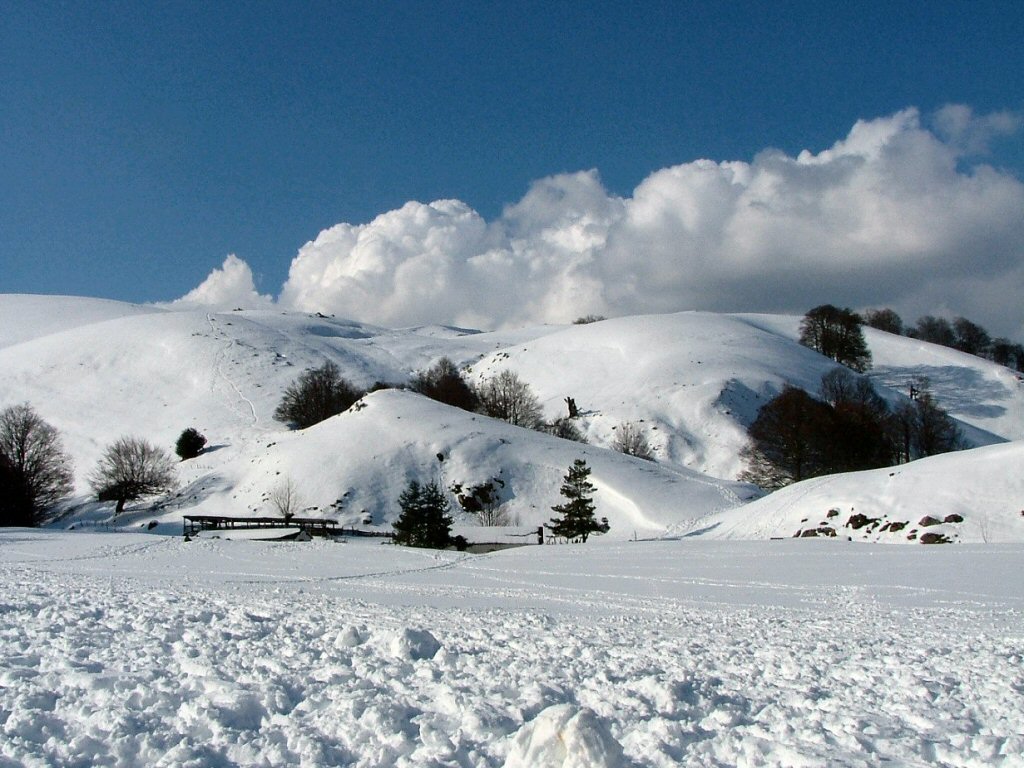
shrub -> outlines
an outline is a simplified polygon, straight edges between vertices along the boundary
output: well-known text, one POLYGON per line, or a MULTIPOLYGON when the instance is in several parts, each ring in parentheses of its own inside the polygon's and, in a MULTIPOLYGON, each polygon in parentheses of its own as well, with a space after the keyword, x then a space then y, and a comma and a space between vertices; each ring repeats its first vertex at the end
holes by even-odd
POLYGON ((412 389, 434 400, 469 411, 476 411, 480 403, 476 393, 464 380, 453 362, 448 357, 443 357, 427 370, 421 373, 413 380, 412 389))
POLYGON ((489 481, 477 484, 465 489, 462 484, 454 484, 451 489, 462 509, 468 513, 476 515, 481 526, 504 526, 509 524, 508 515, 500 507, 501 502, 499 487, 504 487, 504 482, 496 478, 489 481))
POLYGON ((645 430, 637 424, 632 422, 622 422, 616 430, 616 436, 612 447, 618 452, 646 460, 654 461, 653 450, 649 443, 645 430))
POLYGON ((537 429, 557 437, 568 440, 581 443, 588 443, 587 438, 574 422, 571 418, 561 417, 550 423, 540 425, 537 429))
POLYGON ((180 435, 176 443, 175 453, 183 460, 194 458, 201 454, 207 442, 206 437, 201 434, 194 428, 185 428, 180 435))

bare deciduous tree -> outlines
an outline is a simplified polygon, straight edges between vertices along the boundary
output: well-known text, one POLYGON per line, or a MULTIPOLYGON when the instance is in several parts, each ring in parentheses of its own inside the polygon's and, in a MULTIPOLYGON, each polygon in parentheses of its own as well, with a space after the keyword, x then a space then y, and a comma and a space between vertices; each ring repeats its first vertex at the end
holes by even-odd
POLYGON ((637 424, 632 422, 623 422, 616 428, 616 436, 613 447, 616 451, 639 458, 647 460, 654 460, 653 450, 649 443, 645 430, 637 424))
POLYGON ((484 411, 487 415, 501 419, 515 425, 533 429, 537 428, 541 422, 541 407, 530 386, 516 375, 513 371, 506 369, 483 383, 479 389, 479 397, 484 411))
POLYGON ((39 524, 42 513, 71 492, 73 485, 71 460, 64 451, 57 430, 45 421, 27 403, 9 407, 0 412, 0 525, 33 526, 39 524))
POLYGON ((167 452, 141 438, 126 436, 120 438, 107 448, 89 479, 90 484, 100 500, 113 500, 117 502, 115 514, 121 513, 127 501, 137 499, 143 496, 172 490, 175 483, 175 463, 167 452))
POLYGON ((280 482, 269 494, 269 500, 271 504, 282 517, 289 518, 295 515, 303 504, 296 484, 289 476, 280 482))

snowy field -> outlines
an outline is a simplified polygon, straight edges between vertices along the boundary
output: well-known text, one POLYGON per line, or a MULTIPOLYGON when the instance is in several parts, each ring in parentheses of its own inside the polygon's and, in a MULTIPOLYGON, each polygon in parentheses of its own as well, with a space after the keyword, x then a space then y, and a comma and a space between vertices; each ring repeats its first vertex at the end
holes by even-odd
POLYGON ((291 543, 203 540, 140 534, 8 530, 0 531, 0 644, 0 767, 12 766, 674 766, 823 766, 1024 766, 1024 544, 913 548, 819 540, 752 542, 688 540, 531 547, 480 556, 403 549, 370 541, 291 543))

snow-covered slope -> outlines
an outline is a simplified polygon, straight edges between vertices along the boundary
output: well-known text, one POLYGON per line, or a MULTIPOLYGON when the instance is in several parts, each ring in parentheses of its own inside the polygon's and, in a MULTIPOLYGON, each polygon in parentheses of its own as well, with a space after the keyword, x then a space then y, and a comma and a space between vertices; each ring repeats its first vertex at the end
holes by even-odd
POLYGON ((931 457, 896 467, 810 479, 785 488, 740 508, 708 518, 696 533, 702 537, 751 539, 818 535, 863 541, 903 543, 935 540, 955 542, 1007 542, 1024 540, 1024 443, 1016 442, 931 457))
POLYGON ((508 425, 504 422, 452 408, 408 391, 380 391, 370 394, 346 412, 300 432, 257 439, 251 448, 181 490, 172 506, 212 515, 230 507, 258 515, 269 511, 267 498, 277 485, 290 480, 300 491, 305 514, 327 516, 346 525, 358 525, 367 519, 380 526, 398 513, 395 501, 410 479, 425 483, 436 479, 443 488, 497 480, 504 509, 517 525, 534 527, 550 521, 552 504, 559 503, 558 488, 568 467, 577 457, 587 460, 598 491, 595 500, 602 516, 608 516, 612 527, 611 538, 658 535, 692 527, 693 521, 719 510, 733 507, 755 494, 750 486, 713 479, 690 470, 672 468, 508 425))
MULTIPOLYGON (((586 457, 599 489, 599 513, 610 517, 617 538, 692 529, 702 517, 753 497, 752 488, 735 484, 745 432, 761 405, 787 383, 813 390, 832 363, 795 342, 799 318, 698 313, 623 318, 584 325, 535 327, 491 334, 446 327, 386 329, 332 317, 275 311, 180 311, 69 297, 0 296, 0 406, 26 401, 59 430, 75 461, 78 498, 72 505, 84 515, 88 475, 106 445, 122 435, 138 435, 169 449, 184 427, 197 427, 210 441, 205 454, 179 466, 181 493, 161 508, 168 523, 186 512, 271 514, 266 495, 285 477, 295 480, 311 513, 383 526, 397 514, 395 500, 408 479, 440 479, 445 485, 502 479, 508 514, 526 526, 547 521, 561 478, 573 458, 586 457), (331 358, 356 385, 402 384, 444 355, 467 367, 477 381, 508 367, 519 374, 541 398, 548 420, 564 414, 566 396, 576 400, 590 446, 569 443, 441 406, 408 393, 384 392, 367 397, 362 408, 303 432, 292 432, 271 418, 283 391, 303 370, 331 358), (641 424, 655 448, 656 463, 640 462, 606 450, 614 441, 616 427, 627 420, 641 424)), ((930 375, 939 400, 961 418, 982 428, 971 434, 978 445, 1024 434, 1024 407, 1017 380, 1008 371, 971 357, 881 333, 868 333, 878 366, 877 381, 898 385, 916 370, 930 375)), ((91 516, 110 513, 92 506, 91 516)))
MULTIPOLYGON (((957 420, 976 429, 968 434, 978 445, 993 442, 986 434, 1008 440, 1024 440, 1024 376, 1005 367, 984 359, 939 345, 912 339, 865 327, 865 338, 872 354, 872 367, 868 374, 878 388, 885 387, 907 395, 914 379, 926 378, 938 404, 957 420)), ((799 339, 800 317, 791 316, 742 315, 751 324, 793 340, 799 339)))
POLYGON ((687 466, 718 477, 736 477, 741 469, 738 453, 746 440, 745 428, 753 421, 760 407, 789 383, 815 392, 822 375, 835 364, 782 336, 756 328, 739 318, 708 313, 689 312, 680 314, 627 317, 556 330, 533 341, 493 353, 472 368, 478 381, 508 367, 531 385, 542 400, 548 418, 567 414, 563 399, 573 396, 583 416, 581 423, 592 443, 612 445, 617 425, 631 420, 645 428, 658 460, 679 466, 687 466))

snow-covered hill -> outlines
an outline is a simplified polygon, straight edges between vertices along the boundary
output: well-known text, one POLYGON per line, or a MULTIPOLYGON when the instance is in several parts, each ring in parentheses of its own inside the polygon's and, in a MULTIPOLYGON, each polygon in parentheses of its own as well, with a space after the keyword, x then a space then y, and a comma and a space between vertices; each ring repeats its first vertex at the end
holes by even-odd
POLYGON ((804 536, 821 536, 874 542, 1024 542, 1024 443, 1015 442, 926 458, 896 467, 810 479, 782 489, 740 508, 709 517, 695 534, 702 537, 747 539, 804 536))
MULTIPOLYGON (((276 485, 292 479, 309 514, 330 516, 347 523, 387 524, 397 513, 396 498, 409 479, 438 479, 446 486, 499 479, 508 515, 526 527, 547 521, 562 475, 574 458, 586 457, 598 488, 599 514, 610 517, 613 538, 673 534, 704 527, 704 519, 757 496, 755 489, 733 482, 741 467, 738 453, 759 407, 788 383, 813 391, 832 363, 795 342, 799 318, 696 313, 621 318, 584 325, 535 327, 489 334, 438 326, 391 330, 333 317, 267 310, 206 313, 69 297, 0 296, 0 407, 26 401, 59 430, 76 463, 77 515, 104 516, 111 510, 89 503, 86 478, 106 445, 122 435, 138 435, 169 449, 184 427, 197 427, 210 441, 202 457, 179 464, 180 490, 155 509, 143 503, 147 517, 178 523, 182 513, 272 514, 267 498, 276 485), (444 355, 451 358, 477 381, 507 368, 519 374, 538 394, 548 420, 565 414, 564 397, 576 400, 590 445, 568 442, 440 405, 408 392, 384 390, 368 396, 353 410, 307 430, 293 433, 271 417, 283 391, 304 369, 332 359, 356 385, 402 384, 444 355), (629 420, 645 428, 658 461, 644 462, 609 451, 619 425, 629 420)), ((928 375, 940 403, 963 421, 976 445, 1024 437, 1024 389, 1013 374, 984 360, 871 330, 867 335, 878 367, 871 373, 888 398, 898 398, 908 376, 928 375)), ((981 540, 979 530, 963 528, 963 539, 981 540)), ((729 530, 761 535, 738 525, 729 530)))

